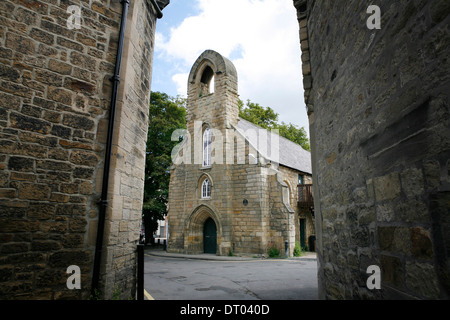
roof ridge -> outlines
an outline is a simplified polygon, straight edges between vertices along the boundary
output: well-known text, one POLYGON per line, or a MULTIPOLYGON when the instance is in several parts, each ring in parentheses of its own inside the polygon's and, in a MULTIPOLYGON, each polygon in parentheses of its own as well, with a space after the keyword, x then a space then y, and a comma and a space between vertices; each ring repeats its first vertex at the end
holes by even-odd
MULTIPOLYGON (((298 146, 305 151, 309 153, 311 152, 305 149, 299 144, 293 141, 286 138, 279 134, 274 132, 274 135, 275 134, 277 135, 281 138, 289 142, 298 146)), ((254 123, 240 117, 239 118, 238 116, 239 120, 243 120, 247 122, 252 125, 264 130, 268 131, 273 132, 271 129, 266 129, 254 123)))
POLYGON ((266 129, 245 119, 239 117, 237 125, 232 125, 243 138, 247 141, 263 156, 267 159, 273 161, 272 155, 269 156, 268 152, 271 144, 271 138, 268 136, 273 134, 284 139, 278 139, 279 156, 276 162, 283 166, 289 167, 299 171, 311 174, 311 152, 305 149, 300 145, 276 133, 269 129, 266 129), (266 139, 269 149, 265 150, 266 154, 262 154, 259 145, 259 139, 256 141, 251 137, 245 134, 248 129, 254 130, 261 129, 268 133, 266 139))

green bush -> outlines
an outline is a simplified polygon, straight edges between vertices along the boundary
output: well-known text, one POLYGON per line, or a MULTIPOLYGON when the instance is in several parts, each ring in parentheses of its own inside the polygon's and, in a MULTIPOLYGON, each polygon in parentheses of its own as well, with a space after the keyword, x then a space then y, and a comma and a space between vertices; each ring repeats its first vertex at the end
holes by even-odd
POLYGON ((276 248, 275 247, 271 247, 270 249, 269 247, 268 253, 269 257, 274 258, 274 257, 278 257, 280 255, 280 251, 276 248))
POLYGON ((302 250, 299 242, 297 241, 296 241, 293 254, 296 257, 300 257, 302 254, 302 250))
POLYGON ((112 300, 120 300, 120 294, 121 294, 118 284, 117 285, 116 283, 115 288, 113 292, 113 295, 112 300))

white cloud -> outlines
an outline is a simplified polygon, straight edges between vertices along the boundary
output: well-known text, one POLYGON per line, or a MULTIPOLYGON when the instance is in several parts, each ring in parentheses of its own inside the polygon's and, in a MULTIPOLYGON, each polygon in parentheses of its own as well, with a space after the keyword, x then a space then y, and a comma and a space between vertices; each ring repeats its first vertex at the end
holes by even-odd
POLYGON ((204 50, 210 49, 218 52, 233 61, 238 73, 239 93, 242 100, 249 99, 264 106, 269 106, 280 114, 280 120, 297 124, 309 130, 304 103, 301 73, 301 58, 296 11, 291 0, 196 0, 193 5, 198 5, 200 9, 200 14, 186 18, 180 25, 171 29, 169 36, 156 35, 156 53, 171 61, 173 75, 172 79, 177 85, 178 94, 186 96, 188 74, 193 63, 204 50))
POLYGON ((187 85, 189 74, 190 73, 177 73, 172 76, 172 81, 176 83, 178 94, 185 97, 187 96, 187 85))

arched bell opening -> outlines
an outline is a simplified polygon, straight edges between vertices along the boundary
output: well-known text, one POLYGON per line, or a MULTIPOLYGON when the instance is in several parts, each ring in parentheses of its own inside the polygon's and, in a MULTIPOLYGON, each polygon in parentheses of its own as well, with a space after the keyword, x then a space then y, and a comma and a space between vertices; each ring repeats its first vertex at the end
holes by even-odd
POLYGON ((214 79, 214 71, 209 65, 204 68, 200 81, 200 96, 202 96, 214 93, 214 86, 215 88, 214 79))

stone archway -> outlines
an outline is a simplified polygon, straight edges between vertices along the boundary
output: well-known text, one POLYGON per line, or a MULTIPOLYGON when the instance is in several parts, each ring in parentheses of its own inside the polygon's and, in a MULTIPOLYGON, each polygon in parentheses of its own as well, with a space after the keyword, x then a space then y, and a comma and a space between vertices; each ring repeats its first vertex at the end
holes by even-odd
POLYGON ((205 253, 204 242, 205 223, 210 219, 214 222, 216 229, 216 235, 217 253, 220 254, 220 245, 221 241, 222 227, 218 216, 212 208, 206 205, 202 204, 195 209, 193 211, 189 216, 186 223, 184 245, 185 252, 192 254, 205 253))

